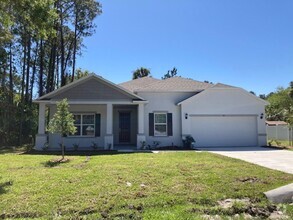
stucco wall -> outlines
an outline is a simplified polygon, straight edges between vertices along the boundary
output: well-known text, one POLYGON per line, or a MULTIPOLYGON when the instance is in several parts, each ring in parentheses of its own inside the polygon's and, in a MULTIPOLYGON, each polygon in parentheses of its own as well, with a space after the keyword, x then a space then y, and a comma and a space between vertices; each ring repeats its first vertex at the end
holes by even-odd
MULTIPOLYGON (((106 105, 77 105, 71 104, 69 108, 69 111, 73 113, 97 113, 101 114, 101 136, 99 137, 68 137, 64 138, 64 143, 67 148, 72 148, 74 143, 79 145, 79 149, 91 149, 90 147, 94 141, 100 148, 103 148, 104 144, 104 137, 106 133, 106 105)), ((52 149, 57 148, 55 149, 60 149, 59 145, 61 142, 61 136, 57 134, 49 134, 49 147, 52 149)), ((52 118, 56 111, 56 105, 50 105, 50 118, 52 118)))
POLYGON ((181 107, 176 105, 177 103, 195 94, 194 92, 176 92, 166 93, 162 92, 158 93, 146 92, 144 93, 142 92, 137 94, 149 101, 145 106, 144 115, 144 129, 146 137, 146 141, 148 145, 152 145, 154 141, 159 141, 161 146, 172 146, 172 144, 178 146, 182 146, 181 131, 181 107), (172 113, 173 120, 173 136, 159 137, 149 136, 149 113, 153 113, 156 112, 165 112, 172 113))
MULTIPOLYGON (((229 115, 257 115, 257 126, 258 146, 266 145, 266 138, 265 113, 265 103, 262 102, 256 99, 250 94, 247 92, 237 88, 233 89, 210 89, 203 92, 197 95, 182 103, 182 110, 181 115, 182 119, 184 119, 186 112, 189 116, 191 114, 198 115, 216 115, 220 114, 229 115), (264 116, 261 119, 261 114, 264 116)), ((182 134, 187 135, 191 133, 191 120, 188 116, 188 120, 182 120, 182 134)))

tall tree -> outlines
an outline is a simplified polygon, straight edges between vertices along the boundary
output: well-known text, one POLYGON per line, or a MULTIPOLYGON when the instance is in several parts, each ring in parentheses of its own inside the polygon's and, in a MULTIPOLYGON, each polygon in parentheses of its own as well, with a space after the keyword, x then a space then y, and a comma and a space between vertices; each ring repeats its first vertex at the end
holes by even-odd
POLYGON ((279 87, 276 92, 271 93, 267 96, 267 100, 270 104, 266 107, 266 111, 267 119, 270 120, 278 120, 285 121, 292 125, 293 123, 293 100, 289 95, 290 90, 291 88, 289 87, 285 89, 286 88, 279 87))
POLYGON ((74 28, 73 48, 72 67, 72 80, 70 81, 74 81, 76 64, 76 56, 79 48, 78 45, 82 43, 81 42, 82 37, 87 37, 92 35, 93 34, 96 27, 95 23, 93 22, 96 17, 102 13, 101 7, 100 3, 94 0, 74 0, 74 11, 73 9, 74 18, 73 22, 74 28))
POLYGON ((165 79, 171 78, 177 76, 177 68, 174 67, 172 70, 168 70, 167 73, 168 74, 166 74, 162 77, 163 81, 165 79))
POLYGON ((96 27, 94 21, 95 17, 101 13, 101 5, 95 0, 1 0, 0 3, 0 106, 0 136, 6 139, 0 138, 0 144, 16 144, 17 139, 21 142, 27 142, 29 135, 34 135, 37 126, 33 126, 36 120, 36 107, 32 102, 33 97, 37 96, 41 96, 75 79, 76 65, 76 59, 81 53, 84 38, 90 36, 94 33, 96 27), (39 91, 34 91, 36 87, 39 91))
POLYGON ((142 67, 140 68, 139 68, 134 71, 133 70, 133 75, 132 79, 136 79, 148 76, 151 76, 150 69, 142 67))

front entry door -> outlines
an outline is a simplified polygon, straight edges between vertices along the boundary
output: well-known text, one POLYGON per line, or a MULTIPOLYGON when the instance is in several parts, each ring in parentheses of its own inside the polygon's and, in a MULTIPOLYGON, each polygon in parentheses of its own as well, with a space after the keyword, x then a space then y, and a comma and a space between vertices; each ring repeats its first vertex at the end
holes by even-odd
POLYGON ((130 112, 119 112, 119 142, 122 143, 130 143, 131 131, 131 125, 130 127, 131 120, 131 116, 130 112))

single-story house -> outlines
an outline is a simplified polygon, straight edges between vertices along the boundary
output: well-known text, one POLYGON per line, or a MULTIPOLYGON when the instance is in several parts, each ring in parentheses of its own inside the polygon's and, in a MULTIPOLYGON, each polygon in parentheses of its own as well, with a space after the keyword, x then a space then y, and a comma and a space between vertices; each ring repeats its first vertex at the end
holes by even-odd
POLYGON ((47 134, 46 129, 46 109, 51 119, 56 111, 56 103, 66 97, 74 116, 77 132, 73 135, 68 135, 63 142, 67 148, 78 145, 80 149, 86 149, 93 145, 108 149, 116 149, 120 147, 140 148, 145 145, 156 146, 182 146, 182 140, 190 134, 196 141, 195 146, 210 147, 262 146, 266 144, 265 107, 267 102, 240 88, 222 84, 210 84, 180 77, 175 77, 163 80, 147 77, 140 78, 123 83, 117 85, 97 75, 89 75, 36 99, 35 102, 39 104, 39 124, 35 147, 41 150, 45 145, 52 149, 58 149, 61 142, 61 134, 47 134))

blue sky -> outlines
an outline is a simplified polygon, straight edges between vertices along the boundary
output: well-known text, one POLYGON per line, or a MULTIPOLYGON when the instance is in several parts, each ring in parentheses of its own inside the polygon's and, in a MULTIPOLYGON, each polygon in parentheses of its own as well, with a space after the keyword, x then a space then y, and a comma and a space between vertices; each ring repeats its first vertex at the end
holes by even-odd
POLYGON ((293 79, 293 0, 184 0, 180 1, 170 0, 99 0, 103 7, 103 13, 95 21, 97 25, 96 33, 84 41, 86 47, 83 51, 83 56, 78 58, 77 66, 94 72, 113 82, 118 83, 131 80, 133 70, 142 66, 150 69, 153 77, 160 78, 170 69, 176 67, 180 76, 202 81, 207 80, 215 83, 220 82, 241 87, 247 90, 254 91, 258 94, 266 94, 274 90, 279 86, 287 86, 293 79))

